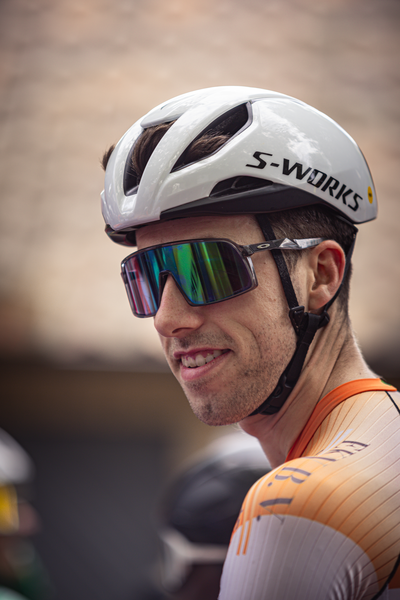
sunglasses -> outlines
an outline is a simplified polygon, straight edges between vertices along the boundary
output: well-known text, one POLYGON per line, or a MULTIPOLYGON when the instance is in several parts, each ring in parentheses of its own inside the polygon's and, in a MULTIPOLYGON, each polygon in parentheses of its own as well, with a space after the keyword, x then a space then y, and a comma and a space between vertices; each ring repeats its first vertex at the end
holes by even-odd
POLYGON ((134 253, 125 258, 121 265, 121 273, 132 310, 135 316, 142 318, 155 316, 160 305, 162 293, 167 277, 171 275, 188 304, 192 306, 202 306, 217 303, 230 299, 254 289, 258 284, 254 268, 250 256, 259 251, 276 249, 301 250, 316 246, 325 238, 290 239, 286 238, 248 245, 239 245, 227 239, 206 239, 178 241, 170 244, 152 246, 134 253))

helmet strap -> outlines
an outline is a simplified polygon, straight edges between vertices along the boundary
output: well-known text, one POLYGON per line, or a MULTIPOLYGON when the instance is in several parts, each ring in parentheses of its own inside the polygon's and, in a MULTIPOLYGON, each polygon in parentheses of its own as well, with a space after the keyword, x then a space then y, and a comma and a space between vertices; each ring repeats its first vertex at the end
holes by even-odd
MULTIPOLYGON (((271 251, 277 267, 289 308, 289 317, 298 338, 296 348, 291 360, 282 374, 276 387, 270 395, 250 416, 258 414, 275 414, 280 410, 292 391, 300 376, 308 350, 318 329, 325 326, 329 323, 329 316, 327 311, 340 292, 341 284, 333 298, 325 305, 321 314, 317 315, 305 312, 304 306, 299 306, 284 256, 281 250, 276 249, 271 251)), ((267 215, 263 213, 255 216, 266 240, 272 240, 277 239, 275 235, 267 215)), ((355 242, 355 234, 354 239, 346 258, 346 264, 343 279, 344 280, 350 265, 355 242)))

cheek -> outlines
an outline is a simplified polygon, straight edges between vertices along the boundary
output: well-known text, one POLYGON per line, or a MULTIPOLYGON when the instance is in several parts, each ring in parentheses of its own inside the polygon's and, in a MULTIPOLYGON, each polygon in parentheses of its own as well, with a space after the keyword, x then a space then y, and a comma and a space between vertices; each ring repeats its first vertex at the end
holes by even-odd
POLYGON ((282 346, 290 345, 294 341, 296 337, 288 315, 288 310, 285 302, 278 298, 267 298, 263 297, 257 301, 251 309, 252 316, 252 332, 256 341, 258 346, 262 347, 262 353, 268 355, 271 359, 271 353, 279 353, 282 346))
POLYGON ((258 287, 247 295, 248 299, 246 309, 246 313, 247 319, 241 322, 251 323, 252 332, 255 338, 263 347, 263 352, 269 355, 274 352, 279 353, 279 348, 286 348, 285 352, 294 348, 297 338, 290 320, 288 303, 282 287, 278 273, 272 269, 268 276, 258 278, 259 283, 258 287))
POLYGON ((276 325, 284 326, 290 323, 289 314, 289 309, 279 276, 273 272, 268 275, 270 276, 260 277, 258 286, 254 291, 254 296, 253 301, 254 305, 253 310, 265 315, 268 319, 276 325))
POLYGON ((245 344, 255 345, 270 346, 277 343, 277 339, 291 334, 292 328, 288 314, 287 300, 278 293, 272 293, 269 285, 259 286, 253 290, 235 299, 215 306, 210 312, 214 312, 213 321, 218 327, 229 335, 245 344))

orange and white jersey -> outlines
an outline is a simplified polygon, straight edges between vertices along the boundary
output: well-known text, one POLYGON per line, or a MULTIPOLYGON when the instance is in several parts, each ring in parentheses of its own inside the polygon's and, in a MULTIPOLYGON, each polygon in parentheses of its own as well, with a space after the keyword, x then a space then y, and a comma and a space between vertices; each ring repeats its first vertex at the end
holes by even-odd
POLYGON ((233 533, 221 580, 220 600, 371 600, 379 597, 383 600, 400 600, 400 515, 400 395, 393 387, 373 378, 346 383, 333 390, 318 403, 307 424, 291 450, 285 463, 267 474, 252 487, 247 495, 233 533))

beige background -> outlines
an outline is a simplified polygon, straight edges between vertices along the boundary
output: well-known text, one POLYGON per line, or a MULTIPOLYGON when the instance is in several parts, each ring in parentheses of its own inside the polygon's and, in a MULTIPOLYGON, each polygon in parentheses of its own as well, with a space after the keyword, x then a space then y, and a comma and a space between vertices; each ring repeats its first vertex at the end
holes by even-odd
POLYGON ((0 292, 1 350, 8 356, 36 355, 67 365, 102 363, 127 368, 165 368, 151 320, 133 320, 119 276, 119 263, 127 251, 109 242, 104 234, 99 202, 103 176, 98 161, 104 150, 147 110, 174 95, 202 87, 227 84, 240 84, 270 88, 295 96, 328 113, 352 134, 368 159, 376 184, 379 204, 379 220, 361 227, 355 258, 355 272, 352 296, 352 318, 362 346, 368 356, 382 355, 388 347, 398 348, 399 238, 400 227, 397 178, 400 143, 399 36, 400 2, 393 0, 240 0, 147 0, 1 0, 0 11, 1 76, 0 81, 0 157, 1 192, 0 292))

